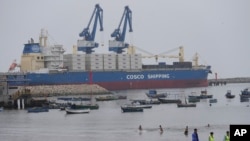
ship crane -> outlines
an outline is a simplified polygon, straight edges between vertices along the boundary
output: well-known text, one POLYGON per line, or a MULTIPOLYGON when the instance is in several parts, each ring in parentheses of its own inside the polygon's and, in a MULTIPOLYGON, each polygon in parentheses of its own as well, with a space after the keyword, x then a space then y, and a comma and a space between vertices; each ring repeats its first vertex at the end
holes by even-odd
POLYGON ((95 39, 96 30, 98 21, 99 21, 100 27, 100 31, 103 31, 103 11, 99 4, 96 4, 93 12, 87 27, 83 29, 83 30, 79 35, 80 37, 84 37, 83 38, 82 40, 78 40, 77 45, 78 51, 82 51, 87 53, 85 54, 91 54, 93 51, 94 53, 93 48, 95 48, 99 46, 99 44, 94 41, 95 39), (91 32, 91 34, 89 28, 91 23, 93 19, 94 17, 94 23, 93 28, 91 32))
POLYGON ((179 60, 179 62, 184 62, 184 49, 181 45, 180 47, 172 49, 162 53, 155 55, 149 52, 144 50, 137 47, 136 48, 137 50, 141 50, 140 51, 145 53, 149 55, 142 55, 142 58, 155 58, 156 62, 158 62, 158 59, 161 58, 178 58, 179 60), (179 50, 179 54, 177 55, 165 55, 167 54, 175 51, 178 50, 179 50))
POLYGON ((112 37, 116 38, 114 40, 110 40, 109 43, 109 51, 113 51, 117 53, 118 54, 120 54, 125 51, 122 49, 128 48, 129 44, 124 42, 125 41, 125 37, 126 33, 127 23, 129 24, 129 32, 133 32, 132 25, 132 12, 127 5, 126 7, 125 5, 125 8, 121 19, 119 24, 118 28, 114 30, 115 31, 111 34, 111 38, 112 37), (123 28, 121 33, 120 28, 123 21, 123 28))

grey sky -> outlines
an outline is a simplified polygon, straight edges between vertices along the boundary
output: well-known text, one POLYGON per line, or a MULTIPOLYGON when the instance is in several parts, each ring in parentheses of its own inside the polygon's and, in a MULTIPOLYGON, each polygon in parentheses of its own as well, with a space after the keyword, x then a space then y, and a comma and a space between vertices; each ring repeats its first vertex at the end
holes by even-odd
MULTIPOLYGON (((185 59, 190 61, 195 53, 198 52, 200 56, 200 64, 211 65, 213 72, 217 72, 219 78, 232 77, 250 77, 250 65, 248 61, 250 60, 250 1, 248 0, 147 0, 21 0, 0 0, 0 40, 1 44, 0 53, 0 72, 6 72, 15 58, 19 63, 24 44, 32 37, 37 43, 41 27, 47 29, 51 37, 50 44, 55 43, 62 44, 68 53, 72 53, 72 45, 76 44, 79 34, 87 25, 96 3, 100 4, 104 11, 104 33, 97 31, 96 36, 96 41, 100 43, 104 41, 104 47, 95 48, 95 53, 108 53, 108 40, 111 40, 110 35, 117 26, 120 20, 125 6, 128 5, 133 13, 133 33, 126 36, 127 42, 154 54, 158 54, 180 46, 184 46, 185 54, 185 59)), ((161 59, 158 61, 166 61, 171 64, 172 59, 161 59)), ((155 63, 154 59, 148 60, 142 62, 155 63)), ((214 73, 208 77, 210 78, 214 77, 214 73)), ((176 51, 168 55, 177 54, 176 51)))

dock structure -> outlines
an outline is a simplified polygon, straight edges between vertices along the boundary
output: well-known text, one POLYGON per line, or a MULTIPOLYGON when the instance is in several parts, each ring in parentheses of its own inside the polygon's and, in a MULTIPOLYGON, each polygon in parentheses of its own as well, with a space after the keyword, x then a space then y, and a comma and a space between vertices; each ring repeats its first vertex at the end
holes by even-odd
POLYGON ((209 86, 215 86, 226 85, 227 83, 227 81, 217 80, 209 80, 208 83, 209 86))
POLYGON ((0 73, 0 107, 13 108, 24 108, 24 106, 28 103, 31 98, 36 97, 48 97, 55 96, 80 95, 101 94, 110 94, 111 92, 104 88, 94 84, 88 84, 66 85, 45 85, 33 86, 29 86, 29 81, 26 77, 25 73, 13 73, 10 72, 6 73, 0 73), (11 85, 13 84, 13 81, 15 85, 11 85))
POLYGON ((209 86, 218 86, 225 85, 229 83, 250 83, 250 77, 237 77, 235 78, 228 78, 214 79, 209 79, 208 82, 209 86))

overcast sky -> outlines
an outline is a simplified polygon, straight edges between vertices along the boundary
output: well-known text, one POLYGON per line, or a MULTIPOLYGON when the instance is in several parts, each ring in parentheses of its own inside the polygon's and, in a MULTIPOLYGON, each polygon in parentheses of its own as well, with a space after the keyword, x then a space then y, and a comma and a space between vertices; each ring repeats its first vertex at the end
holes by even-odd
MULTIPOLYGON (((22 52, 24 43, 27 43, 31 36, 37 43, 41 28, 45 28, 48 32, 50 36, 50 44, 62 44, 67 53, 72 53, 72 46, 76 44, 77 40, 80 39, 79 34, 87 25, 94 8, 95 4, 99 3, 103 9, 104 19, 104 32, 99 32, 99 26, 96 35, 96 41, 105 45, 95 49, 95 53, 108 53, 108 40, 112 39, 110 35, 118 25, 124 10, 124 6, 128 5, 133 13, 133 34, 127 32, 126 41, 131 44, 154 54, 160 54, 180 46, 184 46, 186 60, 190 62, 197 51, 200 57, 200 64, 211 65, 213 73, 209 78, 213 78, 216 71, 219 78, 234 77, 250 77, 250 0, 0 0, 0 41, 1 45, 0 50, 0 72, 6 72, 15 58, 19 63, 22 52)), ((169 64, 174 60, 170 59, 160 59, 161 62, 165 61, 169 64)), ((155 63, 154 59, 148 60, 142 61, 145 63, 155 63)), ((174 55, 178 53, 177 51, 167 55, 174 55)), ((138 51, 138 53, 147 54, 138 51)))

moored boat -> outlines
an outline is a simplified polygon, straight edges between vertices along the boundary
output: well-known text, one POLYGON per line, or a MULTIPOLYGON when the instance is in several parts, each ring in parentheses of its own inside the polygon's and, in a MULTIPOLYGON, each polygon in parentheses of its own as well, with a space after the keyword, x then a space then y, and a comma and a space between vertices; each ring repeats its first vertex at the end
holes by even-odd
POLYGON ((235 97, 236 96, 231 94, 231 90, 228 90, 226 94, 225 93, 226 98, 227 98, 231 99, 235 97))
POLYGON ((66 113, 69 114, 78 114, 89 113, 90 111, 90 109, 89 108, 85 109, 87 108, 80 108, 76 109, 72 108, 65 108, 66 113))
POLYGON ((177 107, 179 108, 184 107, 196 107, 196 104, 194 103, 187 103, 186 97, 185 99, 185 103, 177 103, 177 107))
POLYGON ((125 105, 121 106, 121 108, 122 112, 143 112, 143 108, 142 107, 132 106, 125 105))
POLYGON ((112 95, 109 95, 105 96, 100 96, 95 98, 97 102, 98 101, 106 101, 117 100, 117 97, 116 97, 112 95))
POLYGON ((126 99, 127 97, 128 96, 124 96, 118 95, 120 96, 116 95, 118 96, 114 95, 109 95, 105 96, 100 96, 95 98, 97 102, 98 101, 109 101, 113 100, 126 99))
POLYGON ((28 108, 27 111, 29 113, 34 113, 45 112, 49 112, 49 108, 45 107, 34 107, 32 108, 28 108))
POLYGON ((246 89, 242 90, 240 95, 243 97, 247 97, 250 98, 250 93, 249 88, 244 88, 246 89))
POLYGON ((80 105, 76 104, 73 104, 71 107, 71 108, 76 109, 86 109, 95 110, 99 109, 99 105, 97 104, 78 104, 80 105))
POLYGON ((169 94, 165 92, 161 93, 158 93, 157 90, 153 89, 149 90, 147 93, 146 91, 146 95, 150 98, 163 98, 167 97, 167 94, 169 94))
POLYGON ((142 105, 149 105, 160 104, 161 102, 157 99, 152 99, 148 100, 132 100, 131 99, 132 103, 136 103, 137 102, 141 104, 142 105))
POLYGON ((178 108, 185 107, 196 107, 196 104, 194 103, 178 103, 177 106, 178 108))
POLYGON ((162 98, 158 98, 158 100, 162 103, 170 103, 168 104, 173 103, 181 103, 181 100, 180 99, 176 99, 162 98))
POLYGON ((189 95, 188 98, 193 100, 198 99, 204 99, 213 98, 213 95, 208 95, 206 90, 202 90, 200 95, 196 96, 197 95, 189 95))
POLYGON ((217 103, 217 99, 209 99, 209 103, 217 103))

